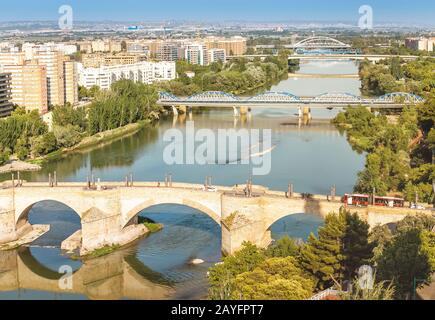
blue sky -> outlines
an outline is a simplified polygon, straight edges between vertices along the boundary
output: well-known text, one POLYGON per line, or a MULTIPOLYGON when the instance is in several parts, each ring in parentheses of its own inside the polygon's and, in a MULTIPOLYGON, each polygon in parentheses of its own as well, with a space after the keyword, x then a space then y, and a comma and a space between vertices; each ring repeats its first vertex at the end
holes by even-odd
POLYGON ((132 0, 1 0, 0 21, 46 20, 57 20, 59 7, 64 4, 68 4, 73 7, 75 20, 98 21, 106 20, 119 21, 175 20, 216 21, 235 20, 258 21, 338 21, 348 21, 357 23, 359 15, 358 8, 362 5, 367 4, 372 6, 374 13, 374 23, 393 22, 435 24, 435 1, 429 0, 289 0, 132 0))

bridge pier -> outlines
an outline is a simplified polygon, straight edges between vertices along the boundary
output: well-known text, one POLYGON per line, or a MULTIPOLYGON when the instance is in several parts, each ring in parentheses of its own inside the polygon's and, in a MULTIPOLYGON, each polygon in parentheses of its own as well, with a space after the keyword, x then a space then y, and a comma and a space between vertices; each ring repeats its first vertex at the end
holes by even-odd
POLYGON ((172 109, 174 117, 178 116, 179 113, 178 112, 177 108, 174 106, 172 106, 172 109))

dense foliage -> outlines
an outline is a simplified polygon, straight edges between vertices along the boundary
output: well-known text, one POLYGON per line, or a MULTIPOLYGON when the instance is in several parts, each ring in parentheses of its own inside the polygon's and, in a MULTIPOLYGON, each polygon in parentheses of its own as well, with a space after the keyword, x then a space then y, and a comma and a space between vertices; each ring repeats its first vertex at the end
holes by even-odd
POLYGON ((311 234, 306 243, 297 243, 289 237, 284 237, 266 249, 261 249, 249 243, 244 243, 242 248, 232 256, 224 257, 222 261, 209 269, 208 279, 210 284, 209 299, 276 299, 295 300, 308 299, 316 292, 333 287, 339 290, 346 290, 345 282, 350 282, 353 286, 347 287, 347 291, 342 291, 338 298, 346 300, 376 300, 409 299, 416 289, 429 282, 431 276, 435 271, 435 235, 432 231, 435 227, 435 216, 422 215, 408 216, 391 229, 386 226, 376 226, 369 234, 368 225, 355 214, 342 209, 338 214, 333 212, 327 216, 324 225, 318 229, 318 236, 311 234), (364 265, 372 265, 371 286, 362 286, 357 270, 364 265))
POLYGON ((339 128, 346 131, 349 142, 356 150, 367 153, 365 168, 359 175, 355 188, 356 192, 370 193, 374 191, 380 195, 402 193, 406 200, 414 202, 417 197, 419 201, 430 203, 434 201, 435 164, 433 159, 435 154, 435 59, 422 59, 404 64, 400 64, 396 59, 390 59, 388 64, 362 64, 362 73, 363 89, 373 94, 379 94, 398 90, 416 92, 423 95, 427 100, 423 103, 405 108, 398 117, 388 117, 382 114, 374 114, 363 107, 347 108, 345 112, 338 114, 334 121, 339 128), (391 86, 387 85, 379 79, 386 76, 403 80, 394 80, 395 84, 391 86))
POLYGON ((435 270, 435 233, 432 231, 435 226, 435 216, 420 215, 418 216, 409 216, 399 222, 393 231, 384 227, 375 227, 373 231, 376 235, 372 238, 375 249, 374 262, 377 267, 380 280, 392 281, 395 287, 395 297, 399 299, 406 299, 411 298, 414 293, 415 288, 430 283, 432 274, 435 270))
POLYGON ((10 154, 16 154, 18 158, 25 159, 29 153, 46 153, 52 151, 53 147, 52 140, 52 135, 48 134, 48 129, 46 125, 41 119, 37 111, 26 113, 23 108, 17 108, 10 117, 0 120, 0 162, 4 162, 8 160, 10 154))
POLYGON ((361 62, 359 68, 359 72, 362 84, 362 93, 368 95, 374 95, 378 96, 391 92, 412 92, 420 95, 424 95, 435 88, 435 58, 422 58, 406 63, 398 57, 388 59, 382 60, 378 63, 374 64, 366 60, 361 62))
POLYGON ((251 62, 244 58, 235 59, 225 64, 221 62, 212 63, 210 66, 191 65, 184 61, 177 62, 177 68, 178 78, 175 80, 158 84, 159 89, 163 91, 167 91, 180 96, 186 96, 205 91, 221 91, 230 92, 234 94, 242 94, 268 85, 288 74, 289 69, 288 60, 288 51, 283 50, 276 56, 269 56, 264 61, 258 60, 251 62), (189 72, 195 75, 192 77, 188 76, 189 72))

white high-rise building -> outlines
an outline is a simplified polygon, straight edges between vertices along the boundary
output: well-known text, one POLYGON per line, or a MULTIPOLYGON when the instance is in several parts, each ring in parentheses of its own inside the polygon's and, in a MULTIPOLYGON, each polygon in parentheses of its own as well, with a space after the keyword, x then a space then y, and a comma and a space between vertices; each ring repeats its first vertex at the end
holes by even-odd
POLYGON ((201 65, 203 66, 208 65, 208 57, 206 45, 200 43, 196 43, 194 44, 190 44, 186 45, 185 50, 185 59, 188 63, 193 64, 201 65))
POLYGON ((105 90, 109 89, 114 82, 124 79, 131 80, 135 82, 150 84, 157 81, 167 81, 175 79, 176 75, 176 66, 175 62, 150 62, 146 61, 128 65, 123 65, 105 66, 98 68, 84 68, 80 64, 79 71, 79 84, 87 88, 97 86, 105 90))

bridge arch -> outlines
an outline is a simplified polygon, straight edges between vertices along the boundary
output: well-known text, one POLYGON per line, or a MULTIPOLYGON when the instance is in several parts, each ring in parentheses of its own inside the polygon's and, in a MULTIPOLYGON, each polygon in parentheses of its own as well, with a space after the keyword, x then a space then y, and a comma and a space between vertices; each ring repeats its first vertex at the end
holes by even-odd
POLYGON ((350 48, 351 46, 333 38, 324 36, 313 36, 302 40, 297 43, 292 47, 297 49, 301 48, 301 49, 305 48, 314 48, 312 49, 319 48, 350 48))
POLYGON ((68 201, 57 200, 53 198, 45 198, 47 199, 34 200, 30 199, 27 203, 21 204, 20 208, 16 208, 16 225, 18 229, 20 227, 28 221, 28 217, 30 212, 33 207, 39 203, 46 202, 53 202, 61 205, 69 209, 75 213, 80 219, 81 222, 82 218, 82 213, 79 207, 76 206, 75 203, 71 203, 68 201))
POLYGON ((419 103, 425 101, 422 97, 412 93, 400 92, 392 92, 394 93, 389 93, 379 97, 376 100, 376 102, 382 102, 389 103, 396 102, 397 99, 404 99, 405 104, 406 103, 419 103))
POLYGON ((229 93, 228 93, 220 91, 206 91, 208 92, 203 92, 199 93, 189 96, 187 100, 194 102, 200 102, 205 101, 203 102, 224 101, 237 101, 241 100, 234 95, 229 93))
POLYGON ((323 101, 332 102, 330 101, 337 102, 361 102, 361 97, 359 97, 353 94, 347 93, 340 93, 332 92, 330 93, 324 93, 317 96, 312 100, 317 101, 323 101))
POLYGON ((178 97, 177 97, 171 93, 163 91, 161 92, 159 92, 159 98, 160 100, 171 101, 177 101, 179 100, 178 97))
POLYGON ((281 102, 298 101, 301 99, 297 96, 287 92, 273 92, 269 91, 269 92, 262 93, 252 97, 247 101, 254 102, 281 102))
POLYGON ((186 206, 199 211, 207 215, 212 219, 220 226, 221 222, 220 214, 212 209, 202 204, 197 201, 192 200, 184 199, 180 201, 177 200, 173 201, 162 201, 151 199, 152 200, 147 200, 136 206, 125 214, 123 221, 122 229, 132 224, 134 220, 143 210, 160 205, 181 205, 186 206))

